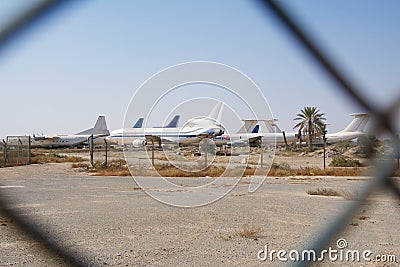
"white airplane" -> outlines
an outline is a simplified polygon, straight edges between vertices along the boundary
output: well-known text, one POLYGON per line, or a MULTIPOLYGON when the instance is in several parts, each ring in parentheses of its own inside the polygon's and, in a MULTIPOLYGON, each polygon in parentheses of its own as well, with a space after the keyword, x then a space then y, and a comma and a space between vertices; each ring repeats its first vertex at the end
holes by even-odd
MULTIPOLYGON (((252 119, 247 119, 242 121, 244 121, 244 125, 240 128, 236 134, 228 135, 227 134, 214 138, 214 142, 218 145, 231 145, 235 146, 247 144, 273 143, 279 143, 284 142, 284 135, 280 130, 275 123, 276 119, 264 119, 260 120, 252 119), (259 132, 259 122, 264 122, 267 129, 266 133, 259 132), (275 125, 276 129, 273 129, 275 125)), ((286 142, 291 142, 297 140, 297 132, 290 133, 285 133, 286 142)))
POLYGON ((250 119, 241 120, 244 122, 244 123, 242 127, 238 130, 236 134, 228 135, 229 134, 224 134, 213 138, 214 143, 218 146, 227 145, 235 145, 237 146, 246 144, 252 136, 251 134, 258 134, 259 130, 259 126, 258 124, 259 120, 250 119))
POLYGON ((31 142, 31 146, 34 147, 50 148, 71 147, 83 145, 85 142, 87 143, 89 137, 93 134, 94 141, 102 138, 100 137, 105 137, 109 135, 109 131, 106 124, 105 116, 99 116, 93 128, 88 129, 83 131, 76 134, 68 135, 56 135, 48 136, 50 135, 38 136, 34 135, 31 142))
POLYGON ((135 147, 143 147, 149 142, 159 143, 157 144, 166 143, 191 144, 200 142, 204 138, 210 138, 221 135, 225 130, 220 123, 223 107, 223 102, 218 102, 207 117, 198 117, 188 120, 183 127, 177 127, 177 123, 180 117, 176 117, 166 126, 162 127, 140 128, 136 128, 118 129, 111 132, 110 136, 107 137, 106 140, 119 145, 132 145, 135 147))
MULTIPOLYGON (((364 113, 355 113, 353 114, 349 114, 354 117, 354 118, 347 127, 346 127, 341 131, 334 133, 330 133, 326 134, 327 143, 332 144, 343 141, 348 141, 365 135, 364 129, 369 120, 369 115, 364 113)), ((314 140, 316 144, 321 143, 323 143, 322 137, 319 138, 315 140, 314 140)))
MULTIPOLYGON (((277 119, 273 119, 269 120, 244 120, 245 123, 237 134, 231 135, 223 135, 219 137, 218 144, 237 145, 248 143, 278 143, 285 143, 285 137, 286 139, 286 143, 290 143, 298 140, 299 132, 287 132, 283 133, 276 123, 277 119), (260 121, 264 122, 268 132, 264 133, 256 133, 247 131, 260 121), (246 128, 246 132, 242 130, 246 128)), ((340 141, 348 141, 359 137, 365 135, 364 131, 363 131, 369 119, 369 115, 364 113, 349 114, 355 117, 346 128, 339 132, 328 134, 326 134, 327 142, 329 145, 340 141)), ((313 141, 313 144, 323 144, 322 136, 313 141)), ((306 140, 307 136, 303 134, 301 137, 302 140, 306 140)))

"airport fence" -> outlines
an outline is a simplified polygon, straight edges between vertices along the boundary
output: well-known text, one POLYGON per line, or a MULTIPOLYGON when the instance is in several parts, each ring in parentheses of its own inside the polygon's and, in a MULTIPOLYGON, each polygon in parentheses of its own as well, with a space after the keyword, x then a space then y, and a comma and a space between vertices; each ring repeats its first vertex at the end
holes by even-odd
MULTIPOLYGON (((384 108, 379 108, 365 98, 360 89, 355 87, 351 81, 329 57, 311 36, 307 34, 299 21, 295 19, 293 15, 289 13, 280 1, 266 0, 260 0, 261 7, 265 7, 268 14, 273 16, 284 31, 288 32, 318 66, 328 75, 336 86, 336 91, 341 91, 372 115, 375 133, 385 133, 392 137, 393 154, 391 155, 393 159, 399 158, 399 141, 395 136, 395 122, 400 104, 400 96, 396 96, 396 101, 384 108)), ((334 238, 349 225, 350 220, 355 216, 370 195, 384 186, 394 193, 400 201, 400 189, 391 176, 396 165, 394 160, 375 160, 373 177, 365 187, 358 193, 358 200, 354 201, 344 209, 340 215, 334 218, 333 222, 325 226, 323 230, 316 232, 314 241, 307 246, 308 250, 322 251, 328 244, 334 238)), ((18 226, 44 245, 56 257, 63 258, 73 266, 84 266, 80 256, 65 249, 65 246, 47 234, 46 230, 41 228, 28 219, 20 215, 7 205, 8 200, 1 196, 0 203, 2 213, 12 219, 18 226)), ((17 18, 0 32, 0 52, 7 42, 27 27, 52 11, 62 3, 67 1, 58 1, 46 0, 40 2, 17 18)), ((314 263, 309 261, 297 262, 297 266, 306 266, 314 263)))
POLYGON ((1 144, 0 142, 0 167, 4 167, 5 166, 4 161, 5 163, 5 146, 6 148, 5 143, 6 143, 5 140, 2 140, 1 144))
POLYGON ((0 149, 0 156, 1 158, 0 167, 6 167, 22 165, 27 165, 31 163, 31 141, 30 136, 7 136, 6 140, 3 140, 0 149))
POLYGON ((94 167, 96 162, 100 162, 101 165, 106 168, 108 165, 110 147, 106 139, 104 138, 94 138, 93 135, 88 138, 89 153, 91 166, 94 167))

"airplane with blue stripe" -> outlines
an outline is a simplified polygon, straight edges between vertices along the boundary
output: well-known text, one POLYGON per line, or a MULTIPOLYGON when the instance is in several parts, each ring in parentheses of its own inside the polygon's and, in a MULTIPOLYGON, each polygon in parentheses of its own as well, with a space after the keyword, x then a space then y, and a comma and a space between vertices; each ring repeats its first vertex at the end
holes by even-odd
POLYGON ((135 124, 133 128, 113 130, 107 138, 110 143, 115 143, 119 145, 131 145, 135 147, 142 147, 151 142, 157 143, 159 146, 163 143, 171 143, 186 144, 197 143, 206 138, 211 138, 222 135, 225 130, 220 122, 223 108, 223 102, 218 102, 212 110, 207 116, 203 116, 190 119, 185 123, 183 127, 177 127, 179 119, 179 115, 175 116, 170 123, 165 126, 161 127, 142 128, 143 121, 141 117, 135 124))

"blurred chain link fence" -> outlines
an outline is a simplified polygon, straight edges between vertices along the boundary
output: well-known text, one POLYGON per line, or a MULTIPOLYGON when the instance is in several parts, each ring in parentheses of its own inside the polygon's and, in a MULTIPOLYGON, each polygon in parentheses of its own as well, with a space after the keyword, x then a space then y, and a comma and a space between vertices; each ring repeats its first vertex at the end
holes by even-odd
MULTIPOLYGON (((356 103, 369 112, 373 119, 375 134, 384 133, 392 137, 393 152, 390 156, 392 160, 375 160, 372 179, 359 193, 359 199, 350 205, 322 231, 316 233, 317 239, 307 246, 309 250, 322 251, 327 244, 339 233, 348 226, 351 219, 359 210, 361 205, 365 202, 369 195, 382 186, 384 186, 394 192, 400 200, 400 188, 391 177, 393 170, 396 166, 396 160, 399 156, 399 141, 396 137, 395 124, 400 103, 400 96, 390 105, 384 109, 378 109, 376 105, 366 100, 360 89, 355 87, 342 71, 332 63, 328 56, 304 30, 299 22, 295 20, 293 14, 289 14, 279 1, 264 0, 259 2, 266 8, 268 15, 272 15, 283 28, 291 34, 298 43, 331 79, 337 86, 337 90, 343 91, 356 103)), ((64 258, 73 265, 82 267, 82 262, 78 256, 65 250, 62 245, 56 242, 46 235, 44 230, 33 225, 30 221, 20 217, 4 204, 5 200, 0 197, 0 202, 3 213, 13 219, 17 224, 34 238, 44 244, 55 256, 64 258)), ((13 22, 0 33, 0 51, 6 41, 19 33, 24 28, 50 12, 63 1, 48 1, 42 1, 13 22)), ((7 155, 8 159, 18 164, 23 161, 17 155, 27 154, 26 141, 19 138, 10 138, 10 148, 5 148, 4 144, 0 146, 2 155, 7 155)), ((313 263, 308 261, 298 263, 298 266, 305 266, 313 263)))
MULTIPOLYGON (((374 103, 367 101, 360 88, 356 88, 349 78, 345 75, 338 66, 334 65, 328 54, 321 47, 317 46, 317 42, 313 39, 311 35, 306 33, 299 20, 296 20, 294 14, 289 14, 289 11, 283 6, 282 2, 269 0, 259 1, 265 7, 267 12, 275 18, 280 26, 291 35, 298 44, 306 53, 325 73, 337 87, 337 90, 343 91, 346 94, 357 104, 363 108, 370 114, 373 119, 373 124, 374 134, 378 135, 383 133, 390 136, 393 149, 389 156, 389 160, 385 160, 378 158, 374 155, 370 153, 370 157, 375 159, 373 164, 372 179, 361 189, 358 200, 354 202, 345 209, 342 214, 333 219, 332 223, 327 225, 324 231, 317 232, 314 236, 319 236, 306 248, 320 252, 340 233, 349 225, 349 221, 360 211, 361 205, 366 202, 368 197, 383 186, 394 192, 400 200, 400 188, 392 176, 396 164, 394 159, 398 158, 400 149, 399 142, 396 133, 396 123, 398 111, 400 104, 400 96, 394 96, 398 98, 392 104, 385 108, 381 109, 374 103)), ((304 261, 297 264, 299 266, 306 266, 314 263, 310 261, 304 261)), ((367 144, 372 148, 372 143, 367 144)))
POLYGON ((6 140, 3 140, 0 146, 0 167, 6 167, 22 165, 27 165, 31 163, 31 141, 30 136, 7 136, 6 140))

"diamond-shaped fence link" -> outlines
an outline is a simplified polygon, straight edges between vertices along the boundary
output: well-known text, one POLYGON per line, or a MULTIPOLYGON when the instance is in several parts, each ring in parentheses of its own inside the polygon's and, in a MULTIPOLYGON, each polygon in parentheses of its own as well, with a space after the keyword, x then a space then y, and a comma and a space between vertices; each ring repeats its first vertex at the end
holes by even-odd
MULTIPOLYGON (((316 43, 311 36, 307 35, 301 26, 300 22, 295 20, 293 15, 288 12, 279 1, 266 0, 260 1, 265 8, 268 14, 274 16, 278 23, 287 31, 291 34, 298 43, 331 79, 337 86, 337 90, 343 91, 356 103, 368 111, 372 118, 376 134, 383 133, 390 135, 393 149, 388 160, 378 159, 374 160, 372 178, 366 186, 359 192, 358 200, 353 202, 329 225, 322 231, 317 233, 318 238, 311 244, 307 248, 311 250, 320 251, 339 233, 348 225, 348 223, 359 210, 361 205, 366 201, 367 197, 380 187, 383 186, 393 191, 400 201, 400 188, 391 177, 394 168, 398 167, 398 160, 400 153, 398 136, 395 131, 395 121, 400 105, 400 98, 385 109, 380 109, 364 97, 361 90, 353 85, 350 79, 343 73, 339 67, 334 65, 322 48, 317 46, 316 43)), ((47 247, 49 251, 55 255, 64 259, 72 265, 79 266, 83 266, 79 256, 64 249, 62 244, 57 243, 54 239, 46 235, 44 230, 35 226, 28 220, 19 216, 5 205, 6 201, 0 194, 0 207, 3 214, 11 218, 19 226, 37 240, 47 247)), ((20 33, 25 28, 49 13, 55 9, 62 1, 51 1, 47 0, 39 3, 28 10, 5 28, 0 34, 0 52, 7 42, 20 33)), ((0 144, 0 155, 4 156, 5 144, 0 144)), ((300 266, 305 266, 310 264, 310 262, 304 261, 297 264, 300 266)))

